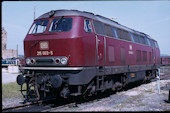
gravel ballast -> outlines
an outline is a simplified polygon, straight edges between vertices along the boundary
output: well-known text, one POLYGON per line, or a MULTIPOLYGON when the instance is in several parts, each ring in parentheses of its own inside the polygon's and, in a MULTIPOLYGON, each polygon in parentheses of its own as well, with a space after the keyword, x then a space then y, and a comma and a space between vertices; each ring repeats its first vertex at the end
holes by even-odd
MULTIPOLYGON (((155 81, 145 84, 141 84, 141 85, 131 89, 129 89, 126 91, 121 91, 111 95, 108 97, 95 100, 87 102, 80 104, 79 103, 77 107, 69 107, 69 106, 62 108, 53 110, 55 111, 53 112, 62 111, 66 112, 69 111, 170 111, 170 103, 166 103, 165 101, 168 100, 170 85, 170 80, 160 80, 160 95, 158 92, 157 81, 155 81)), ((12 106, 19 105, 23 100, 23 98, 7 98, 2 100, 2 108, 10 107, 12 106)))
POLYGON ((143 84, 134 88, 130 89, 126 91, 117 92, 117 93, 105 98, 104 98, 90 102, 79 104, 78 107, 70 107, 72 108, 66 107, 61 109, 57 109, 54 111, 170 111, 170 103, 166 103, 165 100, 169 100, 168 99, 170 84, 170 80, 160 80, 160 94, 158 93, 157 82, 157 81, 152 82, 147 84, 143 84))

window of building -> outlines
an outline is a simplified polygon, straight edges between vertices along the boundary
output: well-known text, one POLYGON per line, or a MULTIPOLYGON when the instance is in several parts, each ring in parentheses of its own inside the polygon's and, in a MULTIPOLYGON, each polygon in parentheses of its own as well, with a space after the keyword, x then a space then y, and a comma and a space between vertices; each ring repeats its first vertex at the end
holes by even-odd
POLYGON ((88 19, 84 19, 84 29, 86 32, 90 32, 91 33, 92 32, 92 28, 91 23, 88 19))

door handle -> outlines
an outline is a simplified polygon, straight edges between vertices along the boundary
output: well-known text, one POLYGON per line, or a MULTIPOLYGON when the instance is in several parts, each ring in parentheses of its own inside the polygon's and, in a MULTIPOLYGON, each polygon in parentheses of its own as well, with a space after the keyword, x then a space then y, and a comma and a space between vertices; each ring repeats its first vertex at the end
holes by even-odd
POLYGON ((100 42, 99 38, 98 40, 97 38, 98 44, 100 42))
POLYGON ((98 60, 101 60, 102 58, 102 54, 101 52, 98 56, 98 60))

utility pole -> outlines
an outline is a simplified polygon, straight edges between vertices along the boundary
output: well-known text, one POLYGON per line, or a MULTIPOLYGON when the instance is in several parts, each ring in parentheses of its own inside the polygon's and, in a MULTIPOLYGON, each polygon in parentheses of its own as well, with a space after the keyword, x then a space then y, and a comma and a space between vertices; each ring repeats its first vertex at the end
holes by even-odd
POLYGON ((160 94, 160 68, 158 68, 157 79, 157 84, 158 94, 160 94))
MULTIPOLYGON (((18 65, 18 59, 15 60, 15 65, 18 65)), ((18 57, 18 43, 17 45, 17 59, 18 57)))
POLYGON ((36 6, 34 6, 34 19, 35 21, 36 11, 36 6))
POLYGON ((18 57, 18 43, 17 45, 17 59, 18 57))

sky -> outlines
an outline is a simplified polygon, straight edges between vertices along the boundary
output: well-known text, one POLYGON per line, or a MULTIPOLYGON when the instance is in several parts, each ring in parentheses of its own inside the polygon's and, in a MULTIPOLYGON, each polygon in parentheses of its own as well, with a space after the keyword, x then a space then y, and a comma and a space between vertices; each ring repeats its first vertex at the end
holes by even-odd
POLYGON ((71 9, 83 11, 91 12, 95 14, 101 15, 108 18, 114 18, 114 20, 123 25, 141 32, 143 32, 149 35, 158 42, 159 47, 160 49, 160 53, 170 55, 170 1, 4 1, 2 2, 1 19, 2 26, 7 32, 7 49, 17 49, 17 44, 18 46, 18 51, 19 55, 24 55, 24 47, 23 42, 26 35, 29 29, 33 22, 34 18, 34 7, 35 9, 35 17, 37 18, 41 15, 52 10, 67 9, 71 10, 71 9))

